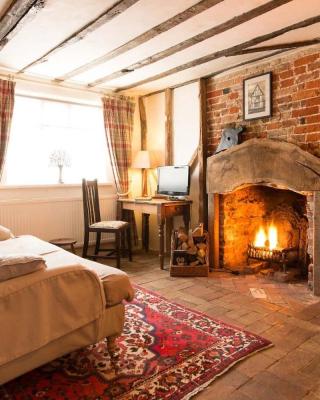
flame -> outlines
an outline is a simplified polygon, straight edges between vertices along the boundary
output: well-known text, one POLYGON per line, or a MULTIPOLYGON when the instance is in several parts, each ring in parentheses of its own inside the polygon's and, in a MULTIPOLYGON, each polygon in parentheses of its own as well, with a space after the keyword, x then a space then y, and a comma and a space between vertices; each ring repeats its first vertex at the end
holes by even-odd
POLYGON ((268 234, 266 234, 265 228, 261 227, 260 226, 259 230, 256 235, 254 242, 254 246, 257 247, 266 247, 272 250, 278 247, 278 234, 277 229, 272 223, 268 228, 268 234))
POLYGON ((269 226, 268 233, 269 245, 269 249, 272 250, 276 248, 278 244, 278 236, 277 229, 274 225, 270 225, 272 226, 269 226))
POLYGON ((254 242, 254 246, 257 247, 264 247, 266 242, 267 238, 265 231, 263 227, 260 227, 260 228, 257 234, 254 242))

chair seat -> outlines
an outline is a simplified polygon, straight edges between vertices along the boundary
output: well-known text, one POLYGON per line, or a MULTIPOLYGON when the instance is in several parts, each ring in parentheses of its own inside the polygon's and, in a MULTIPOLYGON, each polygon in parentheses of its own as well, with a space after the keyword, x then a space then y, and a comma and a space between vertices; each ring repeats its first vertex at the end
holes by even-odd
POLYGON ((110 229, 120 229, 125 227, 128 226, 128 222, 122 221, 101 221, 90 225, 89 228, 93 228, 110 229))

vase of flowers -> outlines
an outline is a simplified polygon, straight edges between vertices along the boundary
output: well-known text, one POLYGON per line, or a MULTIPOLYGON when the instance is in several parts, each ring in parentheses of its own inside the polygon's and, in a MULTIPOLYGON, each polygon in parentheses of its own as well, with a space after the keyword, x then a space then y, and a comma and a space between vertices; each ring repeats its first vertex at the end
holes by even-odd
POLYGON ((69 155, 68 154, 65 150, 61 149, 58 149, 53 151, 50 155, 50 166, 54 166, 58 167, 59 173, 59 178, 58 182, 59 184, 63 184, 63 168, 66 167, 70 167, 71 164, 69 155))

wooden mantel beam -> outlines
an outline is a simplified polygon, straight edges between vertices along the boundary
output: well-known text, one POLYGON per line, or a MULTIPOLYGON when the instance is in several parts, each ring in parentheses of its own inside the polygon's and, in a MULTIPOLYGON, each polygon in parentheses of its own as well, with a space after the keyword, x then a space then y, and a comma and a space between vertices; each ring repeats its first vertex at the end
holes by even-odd
POLYGON ((153 55, 128 66, 125 68, 114 72, 98 79, 93 82, 88 84, 89 87, 93 87, 123 76, 131 72, 156 62, 201 42, 238 26, 285 4, 293 0, 272 0, 268 2, 250 10, 240 15, 238 15, 226 21, 188 39, 153 55))
POLYGON ((75 69, 55 80, 60 82, 69 79, 94 67, 110 60, 150 40, 158 35, 171 29, 181 23, 225 0, 202 0, 178 14, 161 23, 124 44, 100 57, 97 58, 75 69))
POLYGON ((45 5, 45 0, 14 0, 10 5, 6 12, 0 20, 0 50, 11 40, 26 23, 31 21, 31 20, 45 5))
POLYGON ((38 64, 46 62, 48 58, 68 46, 74 44, 83 39, 88 35, 125 11, 140 0, 121 0, 116 3, 101 14, 96 18, 88 23, 76 32, 71 35, 37 59, 27 65, 18 72, 22 73, 26 70, 38 64))
POLYGON ((320 22, 320 15, 315 16, 272 32, 261 36, 256 37, 252 39, 234 46, 224 49, 191 61, 187 63, 178 66, 171 69, 158 74, 147 78, 129 85, 116 89, 115 92, 123 91, 131 89, 153 81, 161 79, 168 76, 185 70, 191 68, 195 67, 222 57, 232 56, 242 50, 282 35, 288 32, 309 26, 320 22))

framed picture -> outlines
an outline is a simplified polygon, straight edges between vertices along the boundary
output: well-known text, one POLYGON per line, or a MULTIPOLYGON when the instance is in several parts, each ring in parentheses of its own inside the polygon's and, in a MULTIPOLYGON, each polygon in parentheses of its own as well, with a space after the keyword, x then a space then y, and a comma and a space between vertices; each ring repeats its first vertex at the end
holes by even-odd
POLYGON ((244 120, 249 120, 261 118, 266 117, 270 117, 272 114, 272 72, 266 73, 248 78, 243 81, 243 112, 244 120))

